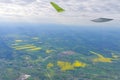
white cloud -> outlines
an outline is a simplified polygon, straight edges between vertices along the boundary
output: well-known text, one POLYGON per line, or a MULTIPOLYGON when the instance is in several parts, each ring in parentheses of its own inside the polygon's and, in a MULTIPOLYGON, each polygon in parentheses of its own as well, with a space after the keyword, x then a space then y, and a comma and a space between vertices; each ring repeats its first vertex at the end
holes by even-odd
POLYGON ((80 23, 81 18, 82 19, 86 19, 87 22, 87 19, 89 23, 89 20, 98 17, 108 17, 118 19, 119 16, 120 18, 120 0, 0 0, 0 18, 9 20, 13 19, 14 20, 22 20, 31 21, 48 22, 54 22, 69 23, 67 22, 76 23, 80 23), (54 9, 49 2, 51 1, 56 2, 58 4, 66 10, 64 13, 57 13, 54 9))

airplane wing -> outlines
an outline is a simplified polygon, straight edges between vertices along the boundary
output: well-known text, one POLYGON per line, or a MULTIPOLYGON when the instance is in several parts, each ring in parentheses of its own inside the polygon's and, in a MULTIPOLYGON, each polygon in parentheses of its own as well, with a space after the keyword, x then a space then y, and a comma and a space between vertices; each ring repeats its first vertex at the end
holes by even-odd
POLYGON ((97 22, 107 22, 112 20, 114 19, 104 18, 98 18, 90 21, 97 22))

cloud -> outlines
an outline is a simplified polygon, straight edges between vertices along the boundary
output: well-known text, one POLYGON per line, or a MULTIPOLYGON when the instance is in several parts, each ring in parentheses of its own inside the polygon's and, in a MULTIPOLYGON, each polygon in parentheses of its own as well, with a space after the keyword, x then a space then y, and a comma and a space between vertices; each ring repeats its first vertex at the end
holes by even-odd
POLYGON ((16 4, 14 3, 22 4, 20 3, 24 4, 26 4, 24 3, 28 4, 35 1, 36 0, 0 0, 0 3, 13 3, 16 4))
POLYGON ((9 0, 0 0, 1 3, 11 3, 13 1, 9 0))
POLYGON ((64 13, 57 13, 54 9, 49 3, 51 0, 0 0, 0 18, 9 20, 13 19, 14 20, 33 21, 44 22, 42 21, 49 22, 56 22, 67 23, 67 20, 70 24, 70 22, 75 23, 80 23, 80 21, 78 20, 85 19, 89 19, 89 20, 93 18, 100 17, 108 17, 118 19, 118 17, 120 17, 118 14, 120 14, 120 0, 87 0, 53 0, 52 1, 57 3, 58 4, 66 10, 64 13))

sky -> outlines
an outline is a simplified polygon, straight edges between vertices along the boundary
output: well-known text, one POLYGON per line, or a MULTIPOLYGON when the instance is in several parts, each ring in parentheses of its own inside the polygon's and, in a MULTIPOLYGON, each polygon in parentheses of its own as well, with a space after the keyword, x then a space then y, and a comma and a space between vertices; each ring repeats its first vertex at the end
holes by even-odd
POLYGON ((116 20, 110 23, 111 25, 111 23, 115 24, 119 23, 120 19, 120 0, 0 0, 0 21, 7 21, 16 22, 14 21, 23 22, 29 22, 46 23, 52 23, 69 24, 94 24, 96 23, 92 23, 90 20, 101 17, 110 18, 112 18, 116 20), (57 13, 55 10, 50 4, 51 1, 56 3, 60 6, 65 9, 65 12, 61 13, 57 13))

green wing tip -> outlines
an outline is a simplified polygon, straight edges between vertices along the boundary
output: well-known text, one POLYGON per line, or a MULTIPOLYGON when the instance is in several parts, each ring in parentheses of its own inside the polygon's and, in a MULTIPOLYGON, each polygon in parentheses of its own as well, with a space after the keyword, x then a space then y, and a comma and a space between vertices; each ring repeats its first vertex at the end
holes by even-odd
POLYGON ((54 2, 49 2, 52 3, 54 2))
POLYGON ((55 8, 57 12, 64 12, 65 10, 57 5, 56 3, 52 2, 49 3, 55 8))

